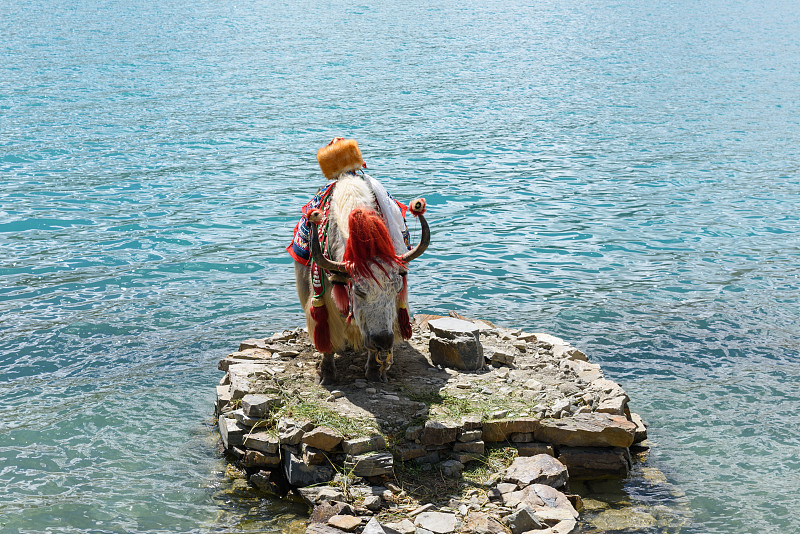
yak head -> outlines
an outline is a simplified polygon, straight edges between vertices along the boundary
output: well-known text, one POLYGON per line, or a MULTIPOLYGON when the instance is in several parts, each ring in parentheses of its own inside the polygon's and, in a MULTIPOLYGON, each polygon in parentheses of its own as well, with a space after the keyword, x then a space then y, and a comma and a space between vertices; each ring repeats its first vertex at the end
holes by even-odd
MULTIPOLYGON (((421 241, 415 248, 401 256, 397 255, 387 227, 381 216, 371 209, 358 207, 351 211, 348 218, 349 236, 345 244, 342 262, 337 262, 327 258, 321 253, 316 227, 313 223, 311 242, 313 259, 323 268, 332 274, 334 281, 333 298, 341 311, 347 310, 360 331, 366 348, 372 352, 391 352, 395 337, 395 326, 398 322, 398 305, 405 305, 405 279, 408 263, 422 254, 430 243, 430 232, 424 217, 424 200, 420 199, 412 202, 412 212, 419 217, 422 229, 421 241), (346 283, 348 291, 341 291, 346 283), (422 206, 416 212, 413 206, 422 206)), ((308 218, 314 223, 313 215, 308 218)))

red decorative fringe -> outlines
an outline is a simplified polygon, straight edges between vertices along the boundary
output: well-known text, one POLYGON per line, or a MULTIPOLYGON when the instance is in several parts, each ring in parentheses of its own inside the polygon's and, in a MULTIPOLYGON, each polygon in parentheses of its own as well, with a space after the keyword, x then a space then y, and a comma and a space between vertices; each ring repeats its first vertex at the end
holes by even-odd
POLYGON ((337 308, 343 316, 347 316, 349 313, 349 297, 347 287, 346 285, 338 283, 332 283, 332 297, 337 308))
POLYGON ((385 273, 385 268, 375 260, 380 260, 387 264, 401 263, 395 252, 394 246, 384 221, 375 211, 364 208, 356 208, 350 213, 348 221, 350 235, 346 245, 343 260, 350 276, 371 277, 377 281, 377 279, 372 271, 372 265, 378 265, 385 273))
POLYGON ((412 329, 409 314, 407 308, 401 307, 398 311, 398 320, 401 334, 403 339, 409 340, 412 336, 412 329))
POLYGON ((323 353, 328 353, 332 352, 332 348, 330 334, 330 330, 328 322, 328 309, 324 306, 316 307, 312 305, 311 310, 311 318, 315 321, 314 334, 314 343, 317 350, 323 353))
POLYGON ((398 296, 399 301, 407 304, 408 300, 408 290, 407 275, 403 275, 402 280, 403 284, 402 289, 398 296))

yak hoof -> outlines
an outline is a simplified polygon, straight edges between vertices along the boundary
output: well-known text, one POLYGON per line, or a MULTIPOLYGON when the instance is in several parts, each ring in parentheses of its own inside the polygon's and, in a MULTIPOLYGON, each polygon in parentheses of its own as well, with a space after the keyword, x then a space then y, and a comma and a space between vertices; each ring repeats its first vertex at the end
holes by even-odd
POLYGON ((317 370, 318 383, 323 386, 335 384, 337 380, 336 373, 336 368, 333 354, 324 354, 319 364, 317 370))

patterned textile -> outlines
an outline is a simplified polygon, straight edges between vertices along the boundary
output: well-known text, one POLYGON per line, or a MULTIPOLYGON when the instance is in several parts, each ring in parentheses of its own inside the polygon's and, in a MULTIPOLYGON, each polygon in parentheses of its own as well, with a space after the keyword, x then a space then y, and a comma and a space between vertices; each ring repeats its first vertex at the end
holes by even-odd
MULTIPOLYGON (((294 229, 294 234, 292 242, 286 249, 295 261, 304 265, 308 265, 311 259, 310 242, 310 232, 309 223, 306 215, 311 209, 320 208, 332 192, 336 182, 334 181, 319 189, 317 193, 302 209, 302 216, 294 229)), ((408 230, 404 218, 408 207, 394 199, 390 194, 386 193, 391 200, 396 203, 400 211, 402 218, 402 227, 401 231, 406 250, 410 249, 410 239, 408 230)), ((386 221, 386 216, 382 215, 386 221)))

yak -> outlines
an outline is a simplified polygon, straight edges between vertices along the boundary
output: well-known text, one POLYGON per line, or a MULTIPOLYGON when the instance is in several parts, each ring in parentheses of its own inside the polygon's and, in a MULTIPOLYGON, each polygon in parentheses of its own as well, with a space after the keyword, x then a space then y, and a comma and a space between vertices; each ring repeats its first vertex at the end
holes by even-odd
POLYGON ((396 340, 412 337, 407 307, 407 289, 406 279, 408 263, 421 255, 430 244, 430 230, 423 214, 425 210, 424 198, 411 201, 410 210, 419 219, 421 226, 421 241, 412 249, 400 255, 380 212, 382 208, 370 183, 371 178, 354 173, 340 175, 332 190, 326 210, 311 209, 307 214, 310 230, 311 264, 295 262, 296 291, 305 313, 309 333, 322 357, 317 367, 318 381, 325 386, 337 381, 334 353, 349 348, 368 351, 365 372, 367 380, 387 382, 388 371, 393 362, 393 345, 396 340))

